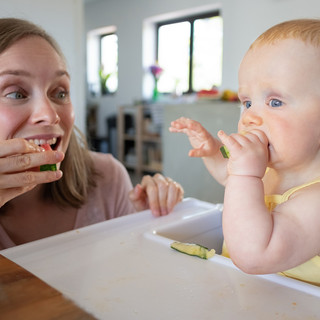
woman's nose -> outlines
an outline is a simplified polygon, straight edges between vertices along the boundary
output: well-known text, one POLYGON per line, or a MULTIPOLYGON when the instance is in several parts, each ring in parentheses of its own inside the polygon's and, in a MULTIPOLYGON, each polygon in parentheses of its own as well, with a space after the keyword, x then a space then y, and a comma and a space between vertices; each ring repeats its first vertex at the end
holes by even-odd
POLYGON ((36 124, 52 125, 60 122, 60 118, 57 112, 56 107, 48 98, 43 98, 45 99, 41 99, 41 101, 37 101, 36 105, 34 105, 34 107, 32 115, 32 122, 36 124))
POLYGON ((244 110, 242 114, 241 121, 242 124, 246 126, 258 126, 262 125, 263 121, 262 117, 257 114, 253 111, 249 109, 250 110, 244 110))

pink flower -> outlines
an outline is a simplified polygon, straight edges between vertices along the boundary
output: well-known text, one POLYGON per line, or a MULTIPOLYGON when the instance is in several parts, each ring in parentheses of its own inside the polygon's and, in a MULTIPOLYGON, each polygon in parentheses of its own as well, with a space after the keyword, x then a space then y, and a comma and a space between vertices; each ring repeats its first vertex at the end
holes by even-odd
POLYGON ((155 79, 159 79, 160 75, 162 74, 163 70, 160 66, 156 65, 152 65, 151 67, 150 65, 150 71, 154 77, 155 79))

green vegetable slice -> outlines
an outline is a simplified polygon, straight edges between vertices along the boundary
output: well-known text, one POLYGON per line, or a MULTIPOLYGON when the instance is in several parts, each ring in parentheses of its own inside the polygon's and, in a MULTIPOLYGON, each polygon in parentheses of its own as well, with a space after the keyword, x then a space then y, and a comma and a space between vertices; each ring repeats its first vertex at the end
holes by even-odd
POLYGON ((178 242, 174 242, 171 244, 171 248, 185 254, 191 255, 192 256, 196 256, 203 259, 208 259, 214 256, 215 252, 214 248, 210 250, 209 249, 203 246, 197 244, 193 244, 178 242))
MULTIPOLYGON (((56 164, 44 164, 46 165, 41 165, 40 167, 40 171, 57 171, 57 168, 56 164)), ((48 144, 44 144, 40 146, 45 149, 47 151, 52 150, 50 145, 48 144)))
POLYGON ((230 156, 229 150, 225 147, 227 146, 222 146, 220 149, 220 151, 222 154, 224 158, 229 158, 230 156))
POLYGON ((41 165, 40 167, 40 171, 57 171, 57 169, 56 164, 44 164, 46 165, 41 165))

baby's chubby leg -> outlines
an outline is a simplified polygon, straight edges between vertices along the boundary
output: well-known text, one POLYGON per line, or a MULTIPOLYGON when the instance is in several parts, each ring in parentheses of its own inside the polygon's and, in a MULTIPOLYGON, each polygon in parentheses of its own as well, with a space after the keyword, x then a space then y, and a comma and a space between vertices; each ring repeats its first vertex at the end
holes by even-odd
POLYGON ((221 146, 221 142, 213 137, 199 122, 188 118, 182 117, 172 122, 170 128, 169 126, 169 131, 172 132, 184 133, 188 136, 191 146, 192 144, 193 149, 189 151, 189 157, 209 157, 214 155, 218 151, 221 146))

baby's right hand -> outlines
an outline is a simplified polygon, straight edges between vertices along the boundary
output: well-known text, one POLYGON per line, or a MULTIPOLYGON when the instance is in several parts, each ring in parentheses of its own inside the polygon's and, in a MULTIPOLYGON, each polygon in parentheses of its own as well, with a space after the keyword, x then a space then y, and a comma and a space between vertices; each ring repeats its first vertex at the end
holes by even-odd
POLYGON ((64 157, 64 153, 57 151, 43 152, 43 149, 35 144, 27 141, 24 139, 17 138, 13 139, 0 141, 0 207, 10 200, 32 189, 39 184, 51 182, 59 179, 63 176, 61 170, 55 171, 46 171, 40 172, 39 167, 44 164, 49 163, 57 163, 62 161, 64 157))
POLYGON ((189 151, 189 156, 194 157, 210 157, 214 155, 220 148, 221 144, 218 140, 213 138, 211 134, 198 122, 188 118, 183 117, 171 122, 171 126, 169 129, 170 132, 176 132, 183 133, 187 135, 191 144, 194 149, 189 151))
POLYGON ((230 157, 228 163, 228 175, 238 175, 253 176, 261 178, 264 176, 268 161, 269 156, 268 143, 268 137, 260 130, 253 130, 243 133, 237 133, 228 135, 221 130, 217 133, 220 139, 230 152, 230 157))

